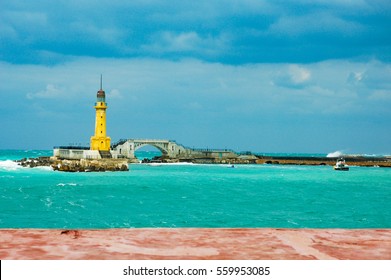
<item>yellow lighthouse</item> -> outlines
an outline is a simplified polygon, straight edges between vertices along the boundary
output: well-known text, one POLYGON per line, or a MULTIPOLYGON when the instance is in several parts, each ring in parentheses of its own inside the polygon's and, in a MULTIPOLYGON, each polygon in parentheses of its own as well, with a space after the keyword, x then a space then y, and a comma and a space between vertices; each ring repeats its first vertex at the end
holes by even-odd
POLYGON ((97 101, 95 104, 96 113, 95 128, 95 134, 91 137, 90 146, 90 150, 109 151, 110 149, 110 137, 106 137, 106 113, 107 105, 105 101, 105 92, 102 88, 102 75, 101 78, 100 89, 97 93, 97 101))

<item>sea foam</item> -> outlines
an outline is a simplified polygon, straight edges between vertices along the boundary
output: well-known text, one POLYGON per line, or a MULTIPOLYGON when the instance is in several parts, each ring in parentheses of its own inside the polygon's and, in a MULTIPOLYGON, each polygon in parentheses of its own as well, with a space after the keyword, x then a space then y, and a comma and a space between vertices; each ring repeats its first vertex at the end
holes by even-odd
POLYGON ((337 151, 329 153, 328 153, 326 157, 329 158, 340 157, 344 154, 343 153, 342 151, 337 151))
POLYGON ((69 186, 76 186, 79 184, 75 183, 60 183, 56 185, 60 187, 69 186))
POLYGON ((0 169, 6 170, 9 171, 17 170, 23 168, 23 167, 19 165, 15 162, 11 160, 6 160, 4 161, 0 161, 0 169))
MULTIPOLYGON (((24 167, 20 165, 16 162, 12 160, 0 160, 0 170, 10 171, 14 171, 27 168, 29 167, 24 167)), ((33 168, 36 169, 46 171, 53 171, 53 168, 50 166, 38 166, 33 168)))
POLYGON ((35 169, 39 169, 45 171, 53 171, 53 168, 50 166, 37 166, 39 167, 34 167, 35 169))

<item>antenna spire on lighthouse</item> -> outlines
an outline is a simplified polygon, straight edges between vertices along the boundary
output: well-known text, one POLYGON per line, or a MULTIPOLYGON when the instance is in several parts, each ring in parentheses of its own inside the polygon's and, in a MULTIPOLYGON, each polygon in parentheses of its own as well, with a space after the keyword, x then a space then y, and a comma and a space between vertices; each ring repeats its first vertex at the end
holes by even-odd
POLYGON ((100 80, 100 90, 102 90, 102 75, 101 73, 100 80))

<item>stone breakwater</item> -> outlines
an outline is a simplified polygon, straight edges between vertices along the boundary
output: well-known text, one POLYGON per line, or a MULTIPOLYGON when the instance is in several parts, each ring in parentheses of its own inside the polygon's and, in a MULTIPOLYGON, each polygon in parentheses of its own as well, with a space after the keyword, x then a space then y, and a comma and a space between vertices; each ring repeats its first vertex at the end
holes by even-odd
MULTIPOLYGON (((157 162, 162 163, 167 163, 188 162, 200 164, 268 164, 291 165, 326 165, 331 166, 335 165, 338 158, 336 157, 317 157, 305 156, 301 157, 287 156, 262 156, 250 154, 246 155, 240 155, 236 157, 222 159, 214 157, 176 158, 178 159, 167 158, 163 156, 159 156, 152 159, 147 159, 143 160, 143 163, 153 163, 157 162)), ((391 157, 377 157, 355 156, 346 155, 344 158, 347 164, 352 166, 379 167, 391 167, 391 157)))
POLYGON ((84 159, 74 160, 60 159, 53 157, 39 157, 37 158, 33 158, 17 160, 16 162, 20 165, 24 167, 35 167, 44 166, 51 167, 54 171, 73 172, 93 172, 116 171, 129 171, 127 160, 121 159, 84 159))
MULTIPOLYGON (((260 164, 270 164, 293 165, 325 165, 334 166, 338 158, 318 157, 277 157, 263 156, 259 156, 255 163, 260 164)), ((353 156, 343 156, 347 164, 352 166, 356 166, 373 167, 373 166, 380 167, 391 167, 391 159, 388 157, 375 157, 353 156)))

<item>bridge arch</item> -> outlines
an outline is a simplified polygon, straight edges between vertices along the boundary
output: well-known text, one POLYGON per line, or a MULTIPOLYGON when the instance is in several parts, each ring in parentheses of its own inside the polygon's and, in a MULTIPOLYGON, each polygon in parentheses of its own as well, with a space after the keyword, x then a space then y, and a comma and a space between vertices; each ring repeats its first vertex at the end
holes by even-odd
POLYGON ((139 149, 146 146, 152 146, 158 149, 163 155, 167 155, 168 153, 168 151, 163 147, 157 143, 141 143, 135 142, 134 145, 134 152, 135 152, 139 149))
POLYGON ((124 157, 130 159, 136 159, 135 151, 143 147, 148 145, 154 147, 160 151, 163 156, 170 158, 176 158, 178 154, 182 153, 186 149, 179 145, 174 142, 169 140, 145 139, 123 139, 113 145, 111 153, 116 157, 124 157))
POLYGON ((111 153, 114 158, 126 158, 130 160, 128 161, 136 160, 135 151, 147 145, 152 146, 156 148, 167 158, 176 160, 185 159, 187 160, 192 159, 207 159, 212 161, 216 160, 229 159, 234 159, 238 157, 238 154, 231 150, 223 149, 218 150, 218 149, 213 150, 207 149, 193 149, 182 146, 184 145, 177 144, 175 140, 139 139, 122 139, 116 143, 112 145, 111 153))

